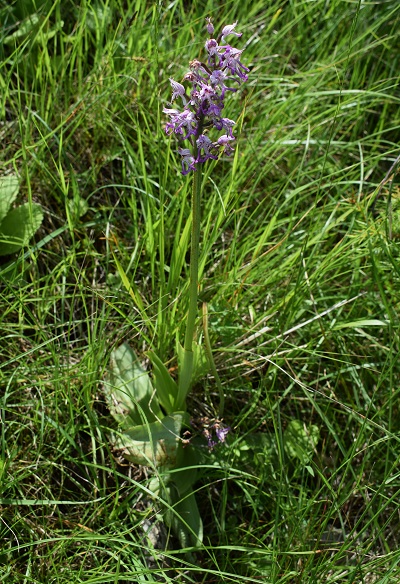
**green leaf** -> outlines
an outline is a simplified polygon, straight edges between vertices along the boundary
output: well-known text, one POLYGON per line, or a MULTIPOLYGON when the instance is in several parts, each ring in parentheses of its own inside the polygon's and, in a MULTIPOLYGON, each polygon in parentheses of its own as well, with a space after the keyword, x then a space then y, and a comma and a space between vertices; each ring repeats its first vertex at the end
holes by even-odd
POLYGON ((182 425, 188 423, 188 415, 182 412, 177 412, 172 415, 165 417, 161 420, 133 427, 121 433, 114 437, 114 444, 116 448, 122 450, 122 455, 128 460, 137 464, 152 466, 173 468, 177 464, 178 448, 181 442, 180 434, 182 425))
POLYGON ((85 215, 89 209, 89 205, 87 201, 80 196, 76 196, 68 201, 68 209, 72 217, 79 219, 85 215))
POLYGON ((283 436, 284 446, 286 454, 291 458, 296 458, 300 460, 303 465, 307 465, 311 460, 316 446, 319 440, 319 429, 315 424, 308 427, 298 420, 292 420, 286 429, 283 436))
POLYGON ((190 389, 193 378, 193 373, 194 353, 191 351, 187 351, 177 340, 178 367, 179 375, 178 395, 176 401, 176 408, 186 408, 186 397, 190 389))
POLYGON ((110 358, 110 368, 103 387, 111 414, 125 428, 141 425, 146 421, 150 423, 163 416, 158 403, 152 383, 148 374, 140 364, 136 355, 127 343, 123 343, 120 347, 112 351, 110 358))
POLYGON ((358 328, 369 327, 373 326, 384 327, 388 326, 388 321, 384 321, 377 319, 363 319, 349 322, 339 323, 333 327, 337 330, 345 328, 358 328))
MULTIPOLYGON (((187 445, 180 445, 177 454, 177 466, 170 473, 171 482, 175 485, 179 495, 182 496, 189 491, 189 490, 198 479, 199 477, 199 468, 200 459, 199 450, 191 444, 187 445)), ((206 464, 210 462, 207 456, 206 464)))
POLYGON ((36 14, 32 14, 22 22, 17 30, 12 34, 3 39, 3 43, 7 45, 14 44, 15 41, 25 38, 30 34, 37 30, 43 18, 36 14))
POLYGON ((165 517, 166 524, 171 527, 178 538, 183 549, 191 546, 198 547, 202 544, 203 538, 203 525, 194 493, 191 488, 182 498, 178 493, 174 485, 172 484, 167 487, 168 498, 172 508, 167 510, 165 517))
POLYGON ((18 179, 16 175, 8 175, 6 176, 0 177, 0 225, 6 216, 10 209, 12 204, 16 198, 19 190, 19 183, 18 179))
POLYGON ((42 223, 43 217, 43 213, 40 205, 27 203, 8 212, 6 216, 3 220, 0 226, 0 255, 7 255, 20 250, 23 246, 27 245, 30 239, 36 232, 42 223))
POLYGON ((154 352, 151 351, 147 353, 153 366, 154 382, 157 398, 167 414, 171 413, 176 409, 175 406, 176 399, 178 392, 178 386, 169 373, 168 370, 164 364, 154 352))

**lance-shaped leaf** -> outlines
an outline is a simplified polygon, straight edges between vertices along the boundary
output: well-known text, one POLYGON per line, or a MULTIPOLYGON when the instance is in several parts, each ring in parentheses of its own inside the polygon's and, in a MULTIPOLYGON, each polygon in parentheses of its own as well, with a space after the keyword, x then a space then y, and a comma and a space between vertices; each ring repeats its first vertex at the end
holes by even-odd
POLYGON ((124 343, 112 352, 110 358, 110 368, 104 384, 104 390, 110 411, 114 418, 125 428, 130 428, 134 426, 140 426, 145 422, 150 424, 163 416, 158 403, 152 383, 148 374, 139 362, 137 356, 127 343, 124 343))
POLYGON ((180 343, 178 339, 176 341, 176 345, 178 360, 179 380, 178 389, 178 393, 175 404, 176 409, 180 409, 185 407, 185 403, 186 397, 194 381, 203 376, 209 371, 209 367, 207 357, 203 346, 193 342, 192 347, 193 351, 187 351, 180 343))
POLYGON ((154 379, 154 383, 158 400, 161 405, 167 414, 169 414, 173 412, 175 408, 176 399, 178 392, 178 387, 176 383, 169 373, 168 369, 154 352, 150 351, 148 354, 153 366, 154 379))
POLYGON ((122 450, 121 454, 128 460, 137 464, 152 466, 173 468, 176 465, 178 453, 178 448, 181 442, 180 434, 182 425, 188 423, 187 413, 177 412, 157 421, 147 424, 140 425, 130 428, 114 437, 114 446, 118 449, 122 450))

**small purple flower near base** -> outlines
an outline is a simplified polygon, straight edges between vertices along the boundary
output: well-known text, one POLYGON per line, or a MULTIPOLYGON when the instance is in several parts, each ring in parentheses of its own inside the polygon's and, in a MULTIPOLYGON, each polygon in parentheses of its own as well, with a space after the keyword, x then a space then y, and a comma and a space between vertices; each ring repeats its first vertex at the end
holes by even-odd
POLYGON ((209 450, 211 450, 220 443, 225 443, 226 437, 230 430, 230 427, 224 425, 222 420, 218 419, 211 419, 205 416, 205 417, 196 418, 191 420, 191 425, 200 433, 206 438, 209 450))
POLYGON ((215 432, 218 439, 221 443, 225 442, 225 439, 230 430, 230 428, 228 427, 218 427, 215 432))
MULTIPOLYGON (((173 92, 171 102, 181 97, 183 104, 183 111, 164 107, 163 112, 169 116, 170 120, 165 127, 166 134, 175 133, 182 140, 188 140, 190 148, 178 148, 178 152, 182 157, 182 174, 186 175, 192 171, 196 171, 199 165, 210 159, 218 159, 218 153, 222 152, 226 155, 231 155, 234 149, 231 143, 235 140, 232 129, 235 124, 233 120, 220 116, 225 105, 224 101, 226 92, 236 92, 241 83, 247 81, 247 73, 249 69, 239 61, 243 50, 237 49, 228 45, 220 45, 228 35, 233 35, 240 38, 242 34, 235 31, 236 23, 225 26, 217 38, 209 38, 205 44, 207 55, 207 64, 195 58, 190 64, 190 71, 184 75, 183 81, 191 84, 191 90, 187 94, 185 86, 170 78, 173 92), (213 141, 207 134, 214 129, 218 131, 225 130, 226 134, 213 141), (231 87, 233 81, 238 85, 231 87)), ((210 36, 214 34, 214 27, 209 16, 206 20, 207 31, 210 36)))
POLYGON ((215 420, 214 423, 207 428, 203 430, 203 434, 206 436, 207 440, 208 448, 211 450, 220 443, 225 443, 226 437, 230 430, 230 427, 224 426, 220 420, 215 420), (213 440, 213 432, 215 432, 215 435, 218 441, 213 440))

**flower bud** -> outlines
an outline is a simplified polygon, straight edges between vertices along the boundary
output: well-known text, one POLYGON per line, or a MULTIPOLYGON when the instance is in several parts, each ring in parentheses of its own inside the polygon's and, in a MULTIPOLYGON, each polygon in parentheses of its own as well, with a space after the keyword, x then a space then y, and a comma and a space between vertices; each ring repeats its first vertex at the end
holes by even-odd
POLYGON ((214 32, 214 27, 211 21, 211 17, 207 17, 206 20, 207 24, 206 27, 207 31, 211 36, 214 32))

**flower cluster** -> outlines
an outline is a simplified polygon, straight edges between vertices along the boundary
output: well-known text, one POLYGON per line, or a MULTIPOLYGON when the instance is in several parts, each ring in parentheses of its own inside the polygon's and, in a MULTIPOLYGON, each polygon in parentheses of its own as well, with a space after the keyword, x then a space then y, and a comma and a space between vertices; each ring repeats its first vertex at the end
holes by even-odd
POLYGON ((243 50, 236 49, 225 43, 225 38, 230 35, 240 37, 242 33, 235 32, 236 23, 224 27, 217 39, 212 38, 214 27, 210 18, 207 18, 207 30, 210 36, 204 45, 207 52, 207 64, 196 59, 190 63, 190 71, 184 75, 183 81, 189 82, 192 86, 189 96, 183 84, 170 79, 173 92, 171 102, 181 97, 183 106, 183 111, 171 108, 164 108, 163 112, 170 116, 165 128, 167 134, 175 133, 183 140, 188 140, 193 148, 178 148, 178 152, 182 157, 182 174, 186 175, 191 171, 195 171, 198 165, 209 159, 217 159, 220 152, 230 155, 233 151, 232 143, 235 139, 232 129, 236 122, 228 118, 222 117, 225 96, 228 91, 234 92, 239 89, 231 84, 239 85, 246 80, 249 69, 242 64, 240 60, 243 50), (211 128, 225 132, 216 141, 212 141, 206 133, 211 128))

